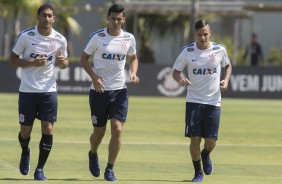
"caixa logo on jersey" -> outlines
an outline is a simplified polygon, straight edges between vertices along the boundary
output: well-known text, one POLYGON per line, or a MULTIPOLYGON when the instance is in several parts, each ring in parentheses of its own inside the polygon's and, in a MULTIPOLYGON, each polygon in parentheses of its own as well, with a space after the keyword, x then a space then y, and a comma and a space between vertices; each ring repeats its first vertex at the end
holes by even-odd
POLYGON ((202 68, 204 69, 200 68, 198 69, 193 69, 193 74, 198 75, 209 75, 217 73, 217 68, 202 68))
POLYGON ((102 58, 108 60, 123 61, 125 59, 125 55, 119 54, 111 54, 103 53, 102 56, 102 58))
MULTIPOLYGON (((43 54, 40 54, 31 53, 29 56, 34 59, 35 59, 43 54)), ((52 61, 53 57, 54 56, 49 56, 45 54, 44 53, 43 56, 48 58, 47 61, 52 61)))
MULTIPOLYGON (((172 77, 173 69, 169 67, 165 67, 159 72, 157 76, 157 80, 161 82, 157 85, 157 88, 161 94, 165 95, 166 96, 178 96, 182 94, 185 90, 186 88, 179 85, 172 77)), ((183 73, 182 75, 184 76, 183 73)))

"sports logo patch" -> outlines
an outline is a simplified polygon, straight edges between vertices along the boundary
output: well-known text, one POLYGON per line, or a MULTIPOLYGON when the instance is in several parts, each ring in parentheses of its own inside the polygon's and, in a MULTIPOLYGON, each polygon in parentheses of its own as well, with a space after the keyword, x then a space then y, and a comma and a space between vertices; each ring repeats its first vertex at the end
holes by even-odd
POLYGON ((101 37, 105 37, 105 33, 99 33, 98 36, 101 37))
POLYGON ((186 51, 190 52, 194 51, 194 48, 192 47, 190 47, 186 49, 188 50, 186 51))
POLYGON ((60 35, 55 35, 55 38, 61 39, 63 37, 60 35))
POLYGON ((25 116, 22 114, 20 114, 19 117, 19 121, 20 123, 24 123, 25 119, 25 116))
POLYGON ((36 34, 32 31, 31 31, 29 32, 28 33, 29 36, 34 36, 36 34))
POLYGON ((131 36, 128 34, 124 34, 124 38, 129 38, 131 36))
POLYGON ((94 115, 92 115, 91 118, 92 120, 92 124, 96 125, 97 123, 97 117, 94 115))

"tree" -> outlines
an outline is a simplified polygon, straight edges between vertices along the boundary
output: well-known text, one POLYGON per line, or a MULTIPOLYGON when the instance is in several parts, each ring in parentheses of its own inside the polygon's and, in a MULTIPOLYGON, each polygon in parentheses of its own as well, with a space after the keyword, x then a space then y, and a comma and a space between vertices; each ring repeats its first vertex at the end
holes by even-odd
POLYGON ((42 4, 43 0, 0 0, 0 4, 3 10, 1 14, 1 15, 3 19, 4 38, 2 43, 3 47, 2 53, 4 54, 4 58, 6 59, 8 58, 7 51, 10 47, 10 43, 14 43, 21 30, 20 25, 20 19, 23 11, 24 12, 30 15, 31 13, 35 20, 35 13, 37 8, 42 4), (10 42, 8 39, 9 36, 7 26, 8 28, 8 18, 12 16, 13 24, 13 29, 10 42))
POLYGON ((74 7, 78 6, 76 1, 74 0, 54 0, 50 2, 52 2, 56 8, 56 23, 55 25, 56 29, 64 35, 67 41, 68 45, 67 51, 69 56, 73 56, 73 48, 71 40, 71 37, 72 33, 76 36, 80 37, 81 31, 82 29, 80 25, 73 17, 74 14, 78 13, 78 12, 74 7))
MULTIPOLYGON (((140 52, 139 57, 140 61, 148 63, 154 63, 155 61, 153 54, 153 50, 150 47, 150 43, 151 31, 153 30, 157 30, 162 37, 169 29, 179 30, 183 30, 184 33, 184 31, 187 26, 188 18, 188 16, 179 14, 176 12, 177 13, 172 13, 165 16, 164 16, 160 14, 138 14, 137 24, 138 28, 138 35, 137 35, 140 39, 141 44, 140 45, 140 52)), ((133 32, 134 19, 133 16, 129 16, 127 20, 127 27, 126 29, 131 32, 133 32)))
POLYGON ((190 25, 190 30, 188 39, 188 43, 190 43, 194 42, 194 23, 195 25, 197 18, 198 20, 199 12, 199 0, 192 0, 192 8, 191 12, 190 25))

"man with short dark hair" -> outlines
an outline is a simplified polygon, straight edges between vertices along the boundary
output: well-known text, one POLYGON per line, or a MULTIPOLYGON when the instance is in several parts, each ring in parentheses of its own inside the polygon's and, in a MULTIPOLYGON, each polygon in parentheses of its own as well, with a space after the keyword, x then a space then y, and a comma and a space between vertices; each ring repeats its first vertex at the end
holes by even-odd
POLYGON ((104 173, 104 178, 109 181, 116 181, 117 179, 114 174, 113 168, 121 146, 121 138, 123 126, 126 120, 128 108, 128 94, 125 81, 124 67, 127 59, 129 61, 130 71, 130 82, 134 84, 138 82, 137 72, 138 66, 138 61, 136 53, 136 45, 134 36, 130 33, 124 31, 121 28, 125 21, 124 9, 121 5, 115 4, 109 8, 107 20, 108 20, 108 27, 104 28, 93 33, 90 38, 81 56, 81 62, 84 69, 92 79, 92 83, 89 95, 92 122, 94 129, 90 137, 91 149, 88 154, 89 158, 89 169, 93 176, 98 177, 100 174, 100 168, 98 158, 98 148, 105 134, 107 121, 109 118, 111 125, 111 139, 109 145, 108 163, 104 173), (94 69, 88 61, 90 56, 93 56, 94 69))
POLYGON ((263 63, 263 54, 261 45, 258 43, 257 39, 257 35, 256 33, 252 33, 251 38, 251 44, 247 46, 247 47, 244 54, 243 58, 246 59, 249 54, 250 60, 250 66, 258 66, 258 65, 263 63))
POLYGON ((18 37, 10 55, 10 60, 11 64, 17 67, 21 67, 21 83, 19 89, 18 111, 19 115, 20 131, 18 137, 22 150, 21 158, 19 167, 20 171, 23 175, 28 175, 30 168, 30 158, 31 152, 29 148, 30 137, 35 119, 36 118, 41 120, 41 125, 42 137, 39 146, 39 155, 38 164, 35 170, 34 177, 35 180, 47 180, 43 172, 43 168, 46 162, 52 147, 53 141, 53 125, 57 118, 57 95, 56 80, 54 74, 54 67, 56 63, 62 70, 68 66, 67 53, 67 43, 65 37, 52 28, 52 25, 55 19, 54 8, 51 4, 44 4, 39 7, 37 15, 38 25, 30 28, 22 32, 18 37))
POLYGON ((202 182, 203 178, 203 174, 201 166, 201 159, 203 164, 203 170, 206 175, 210 175, 214 169, 209 155, 215 146, 217 141, 221 110, 221 91, 226 91, 227 89, 231 73, 231 64, 226 50, 223 46, 213 42, 210 42, 211 30, 207 21, 203 20, 200 20, 195 23, 195 36, 196 42, 192 44, 185 46, 176 60, 174 64, 173 78, 182 86, 187 86, 186 107, 186 117, 185 136, 190 138, 190 152, 195 172, 192 182, 202 182), (188 76, 187 78, 180 73, 187 67, 188 72, 188 76), (220 80, 221 68, 225 68, 225 72, 223 80, 220 80), (200 152, 200 145, 202 137, 205 140, 204 147, 200 152))

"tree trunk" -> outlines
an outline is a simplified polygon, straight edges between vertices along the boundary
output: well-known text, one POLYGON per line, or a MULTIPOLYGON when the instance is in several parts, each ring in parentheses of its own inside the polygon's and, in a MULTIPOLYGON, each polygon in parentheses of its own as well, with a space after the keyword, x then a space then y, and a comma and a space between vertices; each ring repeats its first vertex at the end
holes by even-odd
POLYGON ((192 6, 190 20, 190 30, 188 39, 188 43, 190 43, 194 42, 194 25, 197 19, 198 19, 199 11, 199 0, 192 0, 192 6))
POLYGON ((10 47, 9 37, 8 28, 8 18, 6 14, 7 13, 3 13, 6 15, 3 18, 3 39, 2 44, 1 55, 3 55, 4 59, 8 59, 9 55, 10 47))
POLYGON ((16 7, 14 13, 14 29, 12 37, 12 40, 10 41, 14 42, 11 44, 14 44, 20 32, 20 19, 19 21, 20 17, 20 7, 16 7))

